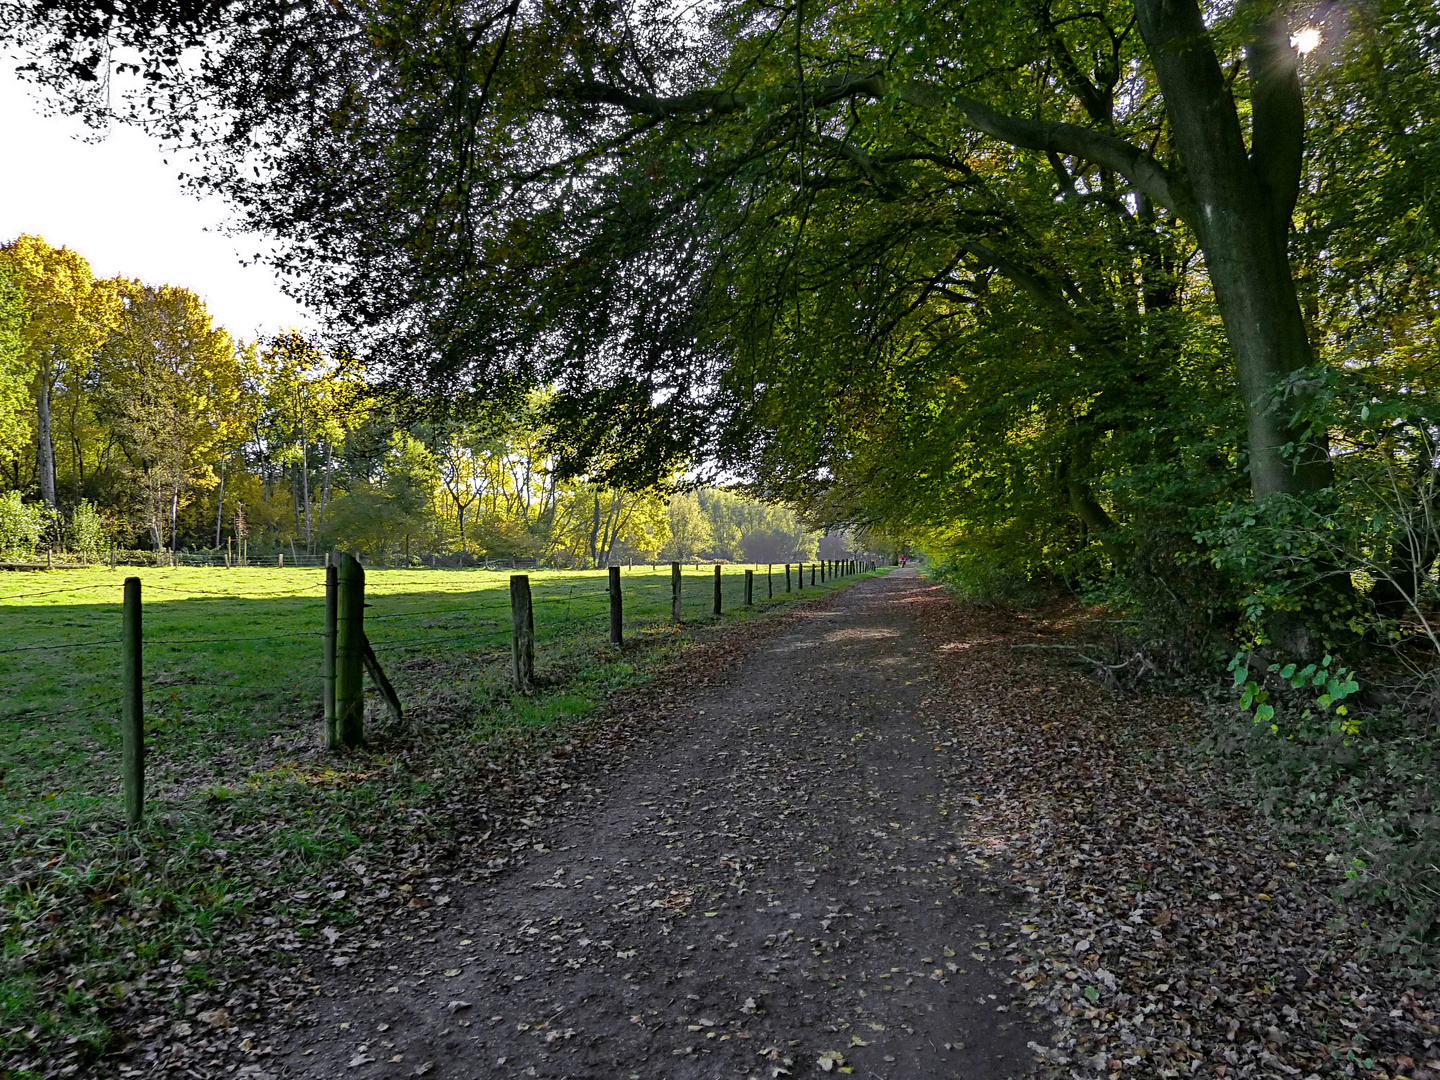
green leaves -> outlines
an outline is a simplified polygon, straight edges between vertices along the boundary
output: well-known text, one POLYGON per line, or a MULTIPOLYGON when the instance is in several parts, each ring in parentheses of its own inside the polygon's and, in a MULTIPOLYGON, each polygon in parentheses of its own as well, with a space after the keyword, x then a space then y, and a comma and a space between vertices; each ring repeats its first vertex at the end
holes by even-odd
POLYGON ((1350 669, 1339 665, 1332 654, 1326 654, 1319 663, 1273 662, 1266 666, 1264 679, 1249 678, 1253 653, 1241 650, 1233 656, 1228 666, 1234 677, 1234 686, 1238 693, 1236 703, 1242 714, 1254 709, 1254 724, 1269 724, 1272 734, 1282 734, 1282 727, 1287 737, 1309 732, 1312 721, 1334 709, 1336 718, 1326 723, 1327 731, 1348 736, 1357 734, 1360 726, 1341 702, 1359 691, 1360 686, 1350 669), (1285 692, 1310 691, 1312 695, 1285 692))

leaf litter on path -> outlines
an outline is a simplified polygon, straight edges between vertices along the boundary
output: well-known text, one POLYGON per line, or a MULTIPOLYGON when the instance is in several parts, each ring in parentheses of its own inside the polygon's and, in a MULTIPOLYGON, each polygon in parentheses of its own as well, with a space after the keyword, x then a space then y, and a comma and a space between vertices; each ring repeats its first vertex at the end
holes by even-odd
POLYGON ((965 774, 962 836, 971 860, 1001 868, 1032 897, 1033 910, 1005 957, 1028 1002, 1050 1013, 1058 1032, 1033 1046, 1047 1071, 1059 1076, 1394 1077, 1440 1080, 1440 1036, 1433 993, 1377 955, 1376 913, 1342 906, 1334 897, 1342 879, 1324 850, 1287 846, 1194 747, 1202 731, 1198 701, 1152 696, 1115 699, 1079 673, 1033 651, 1010 646, 1064 641, 1064 622, 955 607, 937 591, 917 612, 931 646, 955 658, 924 708, 965 774))

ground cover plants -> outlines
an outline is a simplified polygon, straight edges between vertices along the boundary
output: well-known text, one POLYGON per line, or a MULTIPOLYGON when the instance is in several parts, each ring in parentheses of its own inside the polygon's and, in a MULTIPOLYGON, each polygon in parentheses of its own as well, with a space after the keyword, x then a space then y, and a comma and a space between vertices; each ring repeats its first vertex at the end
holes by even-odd
MULTIPOLYGON (((367 628, 407 711, 403 725, 371 708, 367 748, 338 757, 321 753, 319 661, 323 571, 108 569, 6 575, 0 595, 0 645, 6 668, 0 825, 6 872, 0 899, 0 1067, 19 1078, 81 1074, 137 1036, 127 1019, 162 1015, 243 1041, 239 1028, 261 999, 273 1005, 304 992, 304 970, 274 976, 274 957, 317 930, 319 908, 343 924, 347 910, 382 893, 425 905, 411 877, 363 896, 355 889, 324 888, 327 870, 346 860, 367 862, 376 874, 409 852, 408 868, 442 859, 460 844, 483 849, 489 832, 473 815, 479 800, 539 807, 553 796, 535 762, 562 744, 601 700, 679 663, 696 640, 712 632, 712 570, 685 570, 685 626, 669 625, 670 574, 645 567, 622 574, 629 644, 619 652, 607 645, 605 575, 597 572, 533 572, 539 689, 528 699, 510 693, 505 668, 509 646, 508 572, 369 571, 367 628), (145 605, 149 803, 145 829, 126 835, 119 799, 117 709, 119 585, 129 572, 142 577, 145 605)), ((742 627, 794 602, 827 594, 853 578, 785 593, 781 567, 773 602, 761 566, 752 610, 742 606, 742 567, 725 568, 723 627, 742 627)))

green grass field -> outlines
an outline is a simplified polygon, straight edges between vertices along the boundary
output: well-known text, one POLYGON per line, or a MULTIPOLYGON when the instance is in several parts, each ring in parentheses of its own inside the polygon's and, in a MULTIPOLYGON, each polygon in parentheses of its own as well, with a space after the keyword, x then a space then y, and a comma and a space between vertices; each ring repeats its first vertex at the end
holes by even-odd
MULTIPOLYGON (((0 1074, 40 1075, 24 1055, 73 1038, 72 1062, 93 1061, 115 1042, 107 1019, 146 972, 180 954, 204 957, 200 945, 227 919, 241 916, 278 883, 312 874, 376 841, 367 823, 435 802, 467 747, 491 747, 562 729, 617 689, 644 682, 712 628, 713 567, 684 569, 684 623, 671 625, 669 567, 623 571, 626 646, 608 646, 608 593, 605 572, 533 571, 538 687, 528 698, 511 692, 508 571, 367 570, 367 633, 406 709, 406 723, 397 726, 375 699, 367 707, 367 748, 337 757, 320 753, 323 569, 127 568, 5 573, 0 584, 0 843, 9 869, 0 897, 0 1074), (122 582, 130 574, 142 578, 147 772, 147 824, 137 837, 124 832, 119 779, 119 639, 122 582)), ((743 606, 743 566, 726 566, 722 575, 723 627, 827 594, 855 577, 786 592, 783 567, 775 567, 773 600, 767 597, 766 567, 757 568, 754 608, 743 606)), ((203 960, 195 960, 194 986, 207 980, 203 960)))

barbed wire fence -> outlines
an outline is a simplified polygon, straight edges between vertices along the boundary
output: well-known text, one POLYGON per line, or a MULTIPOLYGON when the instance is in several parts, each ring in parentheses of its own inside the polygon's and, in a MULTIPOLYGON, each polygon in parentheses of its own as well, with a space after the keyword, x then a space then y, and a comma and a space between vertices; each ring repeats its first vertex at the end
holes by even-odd
POLYGON ((543 629, 543 644, 600 630, 608 613, 610 646, 623 647, 625 628, 719 619, 731 612, 882 567, 878 560, 819 561, 812 563, 715 567, 709 590, 672 562, 669 581, 644 580, 653 564, 633 564, 642 580, 610 566, 599 591, 587 580, 548 584, 534 596, 528 574, 511 576, 508 620, 502 598, 492 589, 455 591, 453 604, 427 596, 420 606, 406 605, 405 594, 365 593, 365 569, 349 554, 322 566, 325 578, 313 585, 261 591, 185 588, 128 576, 123 582, 38 589, 0 595, 0 603, 101 592, 104 597, 83 623, 73 619, 65 624, 89 629, 104 621, 121 630, 119 636, 88 636, 82 641, 34 642, 42 627, 0 651, 0 666, 65 656, 68 687, 90 681, 79 693, 86 699, 59 709, 44 704, 0 711, 0 724, 93 718, 119 721, 126 818, 132 828, 143 822, 146 721, 163 722, 165 714, 215 705, 217 699, 183 701, 180 695, 190 690, 314 701, 321 698, 327 747, 353 746, 362 743, 366 678, 397 720, 403 719, 402 705, 384 670, 388 659, 423 653, 502 659, 509 652, 508 676, 515 689, 525 694, 535 687, 536 624, 543 629), (300 601, 292 607, 255 614, 255 620, 277 622, 277 628, 252 634, 194 634, 195 612, 177 615, 164 606, 173 600, 300 601), (300 673, 297 664, 319 652, 320 672, 300 673), (141 594, 152 590, 166 595, 146 615, 141 594), (278 668, 285 674, 257 681, 252 674, 278 668), (234 678, 229 667, 244 668, 252 677, 234 678), (310 629, 289 630, 297 619, 309 621, 310 629), (314 641, 315 652, 295 646, 314 641))

